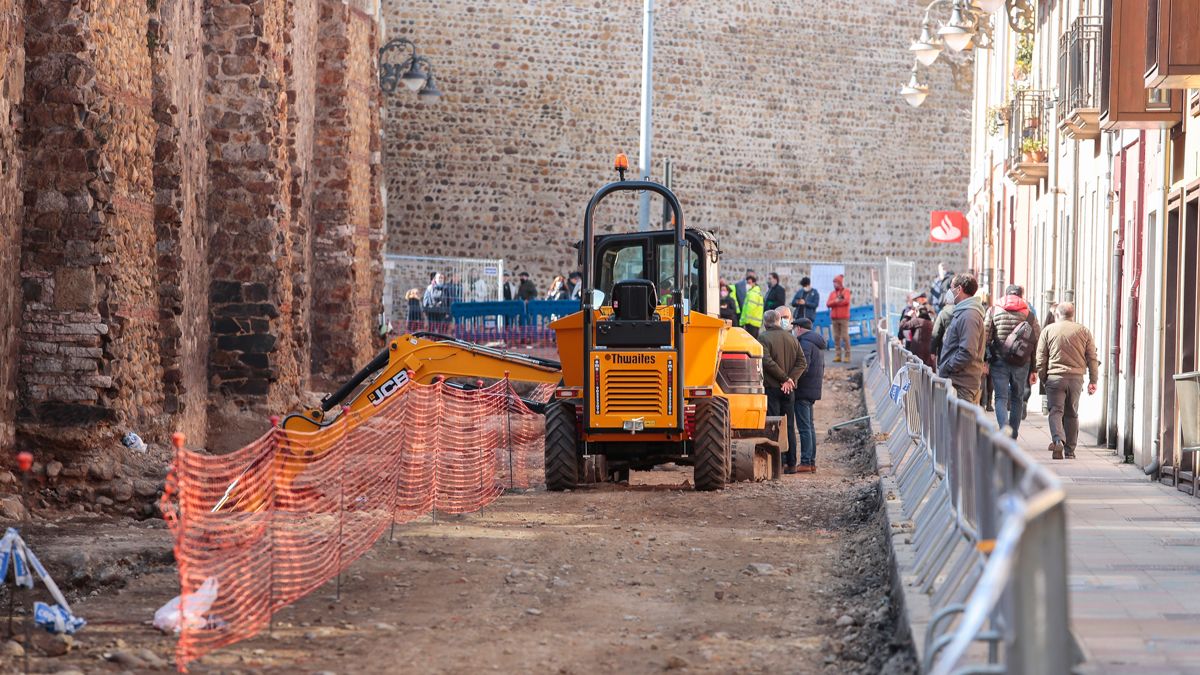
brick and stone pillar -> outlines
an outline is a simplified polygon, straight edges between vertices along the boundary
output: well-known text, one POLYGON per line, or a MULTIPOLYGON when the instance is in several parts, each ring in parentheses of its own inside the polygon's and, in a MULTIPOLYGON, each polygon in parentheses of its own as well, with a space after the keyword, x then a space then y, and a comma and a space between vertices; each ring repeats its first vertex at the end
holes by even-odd
POLYGON ((24 223, 21 264, 23 316, 19 363, 19 432, 44 448, 69 441, 71 450, 130 428, 152 438, 161 431, 162 380, 159 360, 156 253, 153 215, 155 122, 152 115, 151 60, 147 45, 148 10, 145 2, 50 2, 27 0, 25 22, 26 69, 23 147, 28 156, 24 175, 24 223))
POLYGON ((318 79, 314 263, 313 370, 334 378, 347 377, 371 359, 381 343, 375 332, 382 299, 382 215, 379 192, 380 166, 379 106, 376 61, 379 39, 378 22, 356 2, 347 3, 340 0, 320 0, 318 79))
POLYGON ((291 21, 288 0, 205 0, 206 123, 209 135, 209 196, 206 210, 213 234, 209 246, 211 327, 210 386, 213 392, 243 408, 263 407, 277 412, 295 407, 307 364, 298 363, 295 347, 294 278, 296 259, 293 224, 292 166, 289 155, 289 114, 286 34, 291 21))
POLYGON ((17 340, 21 310, 21 291, 19 265, 22 211, 22 195, 20 181, 22 162, 18 136, 20 119, 19 107, 24 86, 23 0, 0 0, 0 453, 7 452, 14 440, 17 375, 17 340))

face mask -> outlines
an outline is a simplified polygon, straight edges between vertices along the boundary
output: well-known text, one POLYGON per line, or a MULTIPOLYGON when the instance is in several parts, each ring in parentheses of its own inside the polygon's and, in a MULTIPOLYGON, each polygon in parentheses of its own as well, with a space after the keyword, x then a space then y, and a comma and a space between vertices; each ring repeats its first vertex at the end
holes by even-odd
POLYGON ((791 321, 788 319, 780 319, 780 327, 784 330, 789 330, 791 327, 791 321))
POLYGON ((912 307, 915 308, 919 308, 922 304, 918 301, 913 300, 915 301, 912 302, 912 307))

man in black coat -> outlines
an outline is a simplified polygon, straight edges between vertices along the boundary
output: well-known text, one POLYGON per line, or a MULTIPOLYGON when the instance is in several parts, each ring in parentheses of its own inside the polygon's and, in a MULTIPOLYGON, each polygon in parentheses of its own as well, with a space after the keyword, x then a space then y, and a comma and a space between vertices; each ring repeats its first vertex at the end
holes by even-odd
POLYGON ((800 464, 797 470, 800 473, 812 473, 816 471, 815 463, 816 439, 813 412, 815 401, 820 400, 822 396, 824 365, 824 352, 828 346, 823 336, 813 329, 812 321, 807 318, 801 318, 795 321, 796 335, 808 365, 807 369, 797 381, 794 391, 794 407, 800 447, 800 464))
POLYGON ((534 283, 530 280, 528 272, 521 271, 518 276, 520 280, 518 290, 518 299, 526 301, 537 299, 538 295, 537 289, 534 283))
POLYGON ((764 306, 765 310, 777 309, 786 305, 787 301, 786 290, 781 286, 779 275, 773 272, 768 275, 768 290, 765 297, 764 306))

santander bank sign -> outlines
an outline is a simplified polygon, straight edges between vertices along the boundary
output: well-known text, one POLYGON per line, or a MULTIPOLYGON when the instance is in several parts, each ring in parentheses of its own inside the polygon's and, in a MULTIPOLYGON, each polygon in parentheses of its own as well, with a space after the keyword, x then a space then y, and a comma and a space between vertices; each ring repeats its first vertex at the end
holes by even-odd
POLYGON ((931 215, 930 232, 930 241, 936 243, 958 243, 967 237, 969 228, 967 218, 961 211, 933 211, 931 215))

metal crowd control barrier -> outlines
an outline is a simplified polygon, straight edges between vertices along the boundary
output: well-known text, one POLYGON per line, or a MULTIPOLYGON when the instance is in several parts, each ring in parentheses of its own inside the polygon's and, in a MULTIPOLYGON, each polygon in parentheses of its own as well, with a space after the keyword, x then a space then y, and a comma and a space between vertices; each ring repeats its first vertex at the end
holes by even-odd
POLYGON ((978 406, 958 400, 950 381, 941 378, 893 339, 880 336, 878 356, 866 375, 867 394, 873 396, 879 433, 885 433, 904 516, 912 521, 913 564, 899 571, 909 591, 927 594, 932 612, 925 635, 913 635, 924 644, 922 671, 942 675, 972 672, 1063 675, 1081 660, 1069 627, 1065 494, 1056 476, 1021 450, 978 406))

